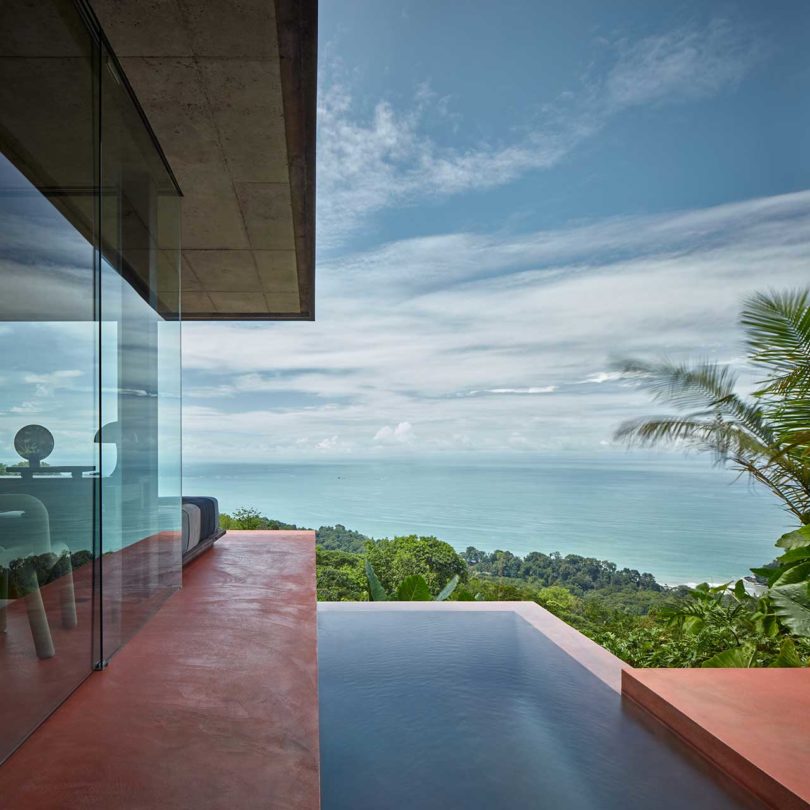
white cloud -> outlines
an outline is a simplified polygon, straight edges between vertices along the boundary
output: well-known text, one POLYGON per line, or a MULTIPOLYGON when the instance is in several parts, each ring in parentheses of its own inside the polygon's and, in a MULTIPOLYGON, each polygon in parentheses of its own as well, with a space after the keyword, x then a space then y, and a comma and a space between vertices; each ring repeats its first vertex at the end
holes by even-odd
POLYGON ((391 442, 402 444, 412 442, 414 437, 413 430, 413 425, 409 422, 405 421, 397 424, 393 427, 386 425, 381 428, 374 434, 374 442, 390 443, 391 442))
POLYGON ((472 189, 493 187, 514 180, 525 171, 553 166, 568 150, 572 133, 536 133, 519 143, 491 145, 483 144, 464 150, 441 146, 422 131, 430 109, 424 95, 418 92, 410 110, 398 113, 388 101, 380 101, 366 121, 357 117, 349 91, 338 83, 328 81, 319 94, 319 182, 321 203, 318 213, 320 246, 329 248, 340 244, 374 213, 393 205, 408 205, 423 196, 444 197, 472 189))
POLYGON ((183 400, 190 399, 232 398, 235 393, 235 387, 231 385, 218 385, 216 386, 202 386, 187 388, 183 389, 183 400))
POLYGON ((728 21, 715 20, 704 27, 688 27, 631 41, 624 39, 607 44, 605 79, 591 80, 545 104, 541 122, 524 121, 522 129, 504 141, 449 146, 427 134, 429 121, 447 117, 446 99, 438 100, 420 84, 409 108, 399 110, 388 100, 380 100, 368 115, 360 114, 340 64, 326 59, 321 66, 318 115, 319 129, 319 241, 321 248, 331 249, 345 242, 361 224, 368 230, 373 213, 391 207, 409 205, 420 199, 443 198, 476 189, 486 189, 507 184, 528 172, 554 167, 582 142, 599 132, 610 119, 628 108, 650 103, 681 102, 714 95, 737 84, 761 57, 763 49, 747 32, 737 31, 728 21))
POLYGON ((53 396, 56 390, 73 387, 72 381, 83 376, 84 372, 76 369, 61 369, 56 371, 43 374, 39 373, 27 373, 22 375, 22 379, 24 383, 36 385, 35 392, 37 397, 49 397, 53 396))
POLYGON ((545 394, 552 393, 558 390, 558 386, 553 385, 538 387, 512 388, 492 388, 481 390, 475 390, 466 392, 466 396, 472 396, 484 394, 527 394, 531 395, 538 394, 545 394))
POLYGON ((638 372, 610 371, 601 371, 590 375, 584 379, 577 382, 577 384, 602 384, 606 382, 615 382, 630 379, 634 379, 640 376, 638 372))
POLYGON ((54 407, 53 405, 46 406, 39 400, 29 400, 21 403, 8 409, 10 413, 28 415, 36 414, 46 412, 54 407))
POLYGON ((636 42, 621 41, 618 46, 619 58, 608 74, 603 87, 604 104, 617 109, 663 101, 688 100, 713 96, 727 87, 736 85, 762 56, 763 45, 745 32, 739 31, 726 20, 716 19, 703 29, 686 27, 665 33, 646 37, 636 42))

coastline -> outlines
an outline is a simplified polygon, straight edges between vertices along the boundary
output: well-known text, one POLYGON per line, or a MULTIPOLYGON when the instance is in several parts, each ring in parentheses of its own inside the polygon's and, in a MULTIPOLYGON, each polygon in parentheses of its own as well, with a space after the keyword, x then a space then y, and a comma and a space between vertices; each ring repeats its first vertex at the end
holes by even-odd
POLYGON ((469 546, 488 552, 503 548, 522 556, 534 551, 593 557, 653 575, 659 583, 726 582, 748 575, 750 568, 773 560, 773 541, 791 527, 774 500, 736 481, 736 475, 696 459, 646 459, 627 454, 607 464, 604 458, 589 460, 568 458, 562 467, 558 459, 501 467, 412 462, 282 463, 255 464, 223 463, 185 464, 184 492, 216 496, 226 513, 243 506, 302 527, 340 524, 375 538, 414 534, 439 537, 461 552, 469 546))

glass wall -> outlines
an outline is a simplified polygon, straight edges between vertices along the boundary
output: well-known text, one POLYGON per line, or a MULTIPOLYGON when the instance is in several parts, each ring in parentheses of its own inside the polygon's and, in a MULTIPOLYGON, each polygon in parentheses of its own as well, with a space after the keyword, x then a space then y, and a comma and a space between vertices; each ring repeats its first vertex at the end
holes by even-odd
POLYGON ((102 44, 101 94, 102 198, 100 221, 101 247, 101 442, 103 449, 101 475, 102 604, 104 613, 102 654, 105 659, 127 640, 165 597, 180 585, 181 565, 180 524, 180 402, 179 283, 167 283, 167 277, 177 279, 179 270, 179 200, 172 180, 144 126, 113 57, 102 44))
POLYGON ((96 667, 103 664, 180 582, 180 376, 178 286, 165 280, 178 277, 178 192, 102 38, 70 0, 33 4, 0 5, 0 384, 0 718, 0 761, 96 667))

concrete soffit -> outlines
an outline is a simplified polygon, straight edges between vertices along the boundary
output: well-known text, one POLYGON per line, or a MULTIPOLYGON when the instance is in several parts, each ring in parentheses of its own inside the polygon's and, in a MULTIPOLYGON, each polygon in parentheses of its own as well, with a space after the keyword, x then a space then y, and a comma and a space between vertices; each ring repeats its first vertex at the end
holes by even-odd
POLYGON ((314 320, 315 202, 315 142, 317 67, 317 0, 92 0, 94 9, 183 192, 181 232, 182 259, 181 304, 183 320, 314 320))

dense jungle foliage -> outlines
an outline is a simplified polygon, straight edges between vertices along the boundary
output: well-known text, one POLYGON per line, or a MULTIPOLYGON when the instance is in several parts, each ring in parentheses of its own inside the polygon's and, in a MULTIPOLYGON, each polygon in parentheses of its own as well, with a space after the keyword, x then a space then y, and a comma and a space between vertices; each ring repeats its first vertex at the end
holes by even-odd
MULTIPOLYGON (((752 645, 753 654, 749 664, 763 666, 793 660, 796 666, 810 660, 810 643, 806 638, 759 633, 750 619, 756 611, 717 589, 668 588, 656 582, 653 576, 590 557, 533 552, 523 557, 505 551, 483 552, 471 547, 459 554, 450 545, 434 537, 405 536, 376 540, 340 525, 317 528, 316 562, 318 598, 323 601, 367 601, 370 597, 365 562, 369 559, 384 589, 394 594, 405 579, 418 575, 426 579, 432 600, 456 574, 460 581, 448 600, 532 601, 544 607, 635 667, 698 667, 738 643, 752 645), (684 611, 688 617, 699 613, 699 622, 685 622, 680 616, 684 611), (783 652, 788 658, 779 658, 786 639, 792 639, 783 652)), ((245 509, 223 519, 223 525, 232 528, 305 528, 263 517, 253 510, 245 509)), ((752 578, 748 588, 757 588, 752 578)))

